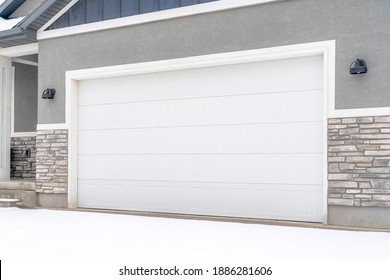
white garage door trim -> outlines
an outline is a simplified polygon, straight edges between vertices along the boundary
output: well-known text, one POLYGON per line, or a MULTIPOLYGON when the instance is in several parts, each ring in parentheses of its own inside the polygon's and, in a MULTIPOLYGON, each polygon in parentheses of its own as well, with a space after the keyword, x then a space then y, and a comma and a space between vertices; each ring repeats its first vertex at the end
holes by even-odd
POLYGON ((217 54, 178 59, 157 61, 124 65, 69 71, 66 74, 66 125, 69 129, 69 171, 68 208, 77 208, 78 203, 77 198, 77 172, 78 168, 77 164, 78 152, 77 128, 78 118, 78 81, 82 80, 140 74, 197 68, 245 63, 260 61, 272 60, 317 55, 322 55, 324 59, 324 100, 323 133, 324 137, 323 146, 323 163, 324 169, 323 184, 324 188, 323 207, 323 223, 327 224, 327 157, 327 117, 330 108, 334 108, 335 84, 335 41, 320 42, 279 47, 217 54))

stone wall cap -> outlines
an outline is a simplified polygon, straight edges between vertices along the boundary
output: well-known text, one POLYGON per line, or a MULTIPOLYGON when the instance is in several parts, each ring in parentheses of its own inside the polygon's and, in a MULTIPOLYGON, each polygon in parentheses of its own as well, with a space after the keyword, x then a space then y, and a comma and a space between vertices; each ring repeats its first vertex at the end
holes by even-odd
POLYGON ((8 181, 0 181, 0 190, 28 190, 35 191, 36 187, 35 181, 33 180, 12 180, 8 181))

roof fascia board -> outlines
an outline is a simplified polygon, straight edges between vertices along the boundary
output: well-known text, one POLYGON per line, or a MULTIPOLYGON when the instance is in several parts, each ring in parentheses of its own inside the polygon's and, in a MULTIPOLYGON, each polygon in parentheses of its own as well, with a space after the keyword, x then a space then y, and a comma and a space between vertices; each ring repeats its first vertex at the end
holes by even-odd
POLYGON ((22 33, 23 33, 23 29, 19 27, 18 28, 14 28, 6 30, 0 32, 0 40, 6 38, 13 37, 22 33))
POLYGON ((0 32, 0 40, 6 43, 7 41, 21 39, 29 39, 36 40, 36 32, 32 30, 20 28, 19 26, 19 28, 15 28, 7 30, 0 32))

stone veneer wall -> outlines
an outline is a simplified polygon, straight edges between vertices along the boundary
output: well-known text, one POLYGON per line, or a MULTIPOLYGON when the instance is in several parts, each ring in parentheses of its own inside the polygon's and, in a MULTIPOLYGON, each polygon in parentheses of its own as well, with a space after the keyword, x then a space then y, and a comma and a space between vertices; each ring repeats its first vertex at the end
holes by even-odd
POLYGON ((36 193, 42 193, 63 194, 67 193, 68 175, 68 130, 44 130, 40 131, 37 131, 36 144, 36 148, 37 152, 36 157, 36 193))
POLYGON ((36 141, 35 137, 11 137, 11 172, 10 177, 17 179, 35 179, 36 175, 36 141))
POLYGON ((328 204, 340 206, 377 207, 390 207, 390 116, 380 116, 376 117, 336 118, 328 120, 328 204))

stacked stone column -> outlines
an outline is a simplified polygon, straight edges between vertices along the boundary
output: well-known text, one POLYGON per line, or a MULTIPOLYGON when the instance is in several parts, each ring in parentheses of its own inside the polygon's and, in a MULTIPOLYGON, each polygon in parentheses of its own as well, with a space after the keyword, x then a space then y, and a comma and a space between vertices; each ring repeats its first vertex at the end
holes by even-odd
POLYGON ((68 130, 47 130, 37 131, 36 144, 36 149, 37 153, 36 158, 36 193, 55 193, 59 194, 63 193, 67 193, 68 181, 68 130))
POLYGON ((328 119, 328 204, 342 206, 375 207, 390 207, 390 116, 380 116, 376 117, 338 118, 328 119))

